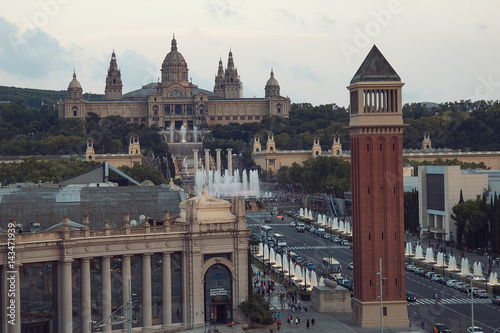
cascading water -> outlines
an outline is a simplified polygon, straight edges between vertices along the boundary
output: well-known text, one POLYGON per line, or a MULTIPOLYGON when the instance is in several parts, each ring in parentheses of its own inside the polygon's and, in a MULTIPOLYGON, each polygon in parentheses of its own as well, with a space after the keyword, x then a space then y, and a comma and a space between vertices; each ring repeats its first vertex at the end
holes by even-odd
POLYGON ((461 267, 461 275, 470 275, 470 271, 468 258, 462 258, 461 267))
POLYGON ((428 247, 426 251, 426 257, 425 261, 431 263, 431 262, 435 262, 432 248, 428 247))
POLYGON ((337 217, 335 217, 333 223, 333 228, 334 230, 338 230, 339 229, 339 225, 337 217))
POLYGON ((444 253, 440 252, 437 255, 437 266, 441 267, 445 267, 446 266, 444 257, 444 253))
POLYGON ((458 269, 456 263, 456 258, 453 256, 451 256, 449 260, 449 265, 448 270, 453 271, 457 271, 458 269))
POLYGON ((481 263, 479 262, 475 262, 474 265, 474 274, 475 278, 481 279, 485 278, 483 276, 481 263))
POLYGON ((496 272, 492 272, 489 277, 488 284, 493 285, 497 285, 498 283, 497 277, 497 273, 496 272))
POLYGON ((415 259, 422 259, 424 258, 423 253, 423 249, 421 245, 417 245, 416 250, 415 259))
POLYGON ((239 170, 234 170, 233 175, 229 174, 228 170, 224 170, 224 177, 217 171, 210 170, 207 179, 205 170, 197 170, 195 176, 195 194, 200 194, 204 185, 207 185, 207 190, 209 194, 218 197, 232 197, 236 196, 249 197, 260 197, 260 188, 257 170, 252 170, 247 173, 244 169, 243 173, 243 177, 240 177, 239 170))
POLYGON ((304 212, 303 208, 300 208, 299 213, 300 218, 302 218, 304 216, 304 212))
POLYGON ((412 247, 411 242, 407 242, 409 243, 406 243, 406 248, 405 255, 407 256, 411 256, 412 254, 412 247))
POLYGON ((186 133, 186 126, 185 128, 183 124, 180 129, 180 142, 187 142, 186 133))

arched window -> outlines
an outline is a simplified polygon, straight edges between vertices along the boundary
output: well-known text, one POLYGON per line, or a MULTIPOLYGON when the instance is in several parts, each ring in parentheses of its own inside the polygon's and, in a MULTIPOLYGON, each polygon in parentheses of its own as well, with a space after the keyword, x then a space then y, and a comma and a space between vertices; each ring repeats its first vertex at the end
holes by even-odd
POLYGON ((116 79, 113 79, 113 84, 116 84, 116 79))

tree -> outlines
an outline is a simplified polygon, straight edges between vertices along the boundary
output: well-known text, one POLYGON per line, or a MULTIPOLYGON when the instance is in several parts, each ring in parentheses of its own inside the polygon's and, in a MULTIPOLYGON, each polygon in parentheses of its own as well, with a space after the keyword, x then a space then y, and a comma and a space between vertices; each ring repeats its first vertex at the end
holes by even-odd
POLYGON ((137 164, 132 167, 126 166, 125 165, 118 168, 120 170, 135 180, 140 183, 146 180, 150 180, 156 185, 162 184, 166 182, 162 175, 159 171, 152 168, 146 164, 137 164))
POLYGON ((487 241, 486 243, 488 228, 488 208, 482 200, 468 200, 454 206, 452 209, 453 213, 450 217, 457 222, 457 228, 460 232, 460 234, 456 236, 461 237, 463 231, 465 237, 467 246, 471 248, 486 247, 487 241))

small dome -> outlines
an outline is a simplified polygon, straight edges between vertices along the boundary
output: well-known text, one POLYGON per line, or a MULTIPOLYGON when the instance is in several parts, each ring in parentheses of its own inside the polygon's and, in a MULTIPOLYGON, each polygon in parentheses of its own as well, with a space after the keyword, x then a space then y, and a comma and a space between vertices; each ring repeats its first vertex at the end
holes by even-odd
POLYGON ((74 72, 73 76, 73 80, 69 83, 68 88, 68 89, 75 88, 82 89, 81 85, 77 79, 76 78, 76 73, 74 72))
POLYGON ((164 60, 162 65, 162 69, 166 69, 174 67, 178 67, 187 68, 187 65, 185 60, 181 53, 177 50, 177 43, 175 37, 172 39, 171 46, 171 50, 166 56, 164 60))
POLYGON ((272 69, 271 71, 271 76, 268 80, 266 84, 266 87, 271 86, 279 86, 279 85, 278 81, 274 78, 274 73, 272 69))

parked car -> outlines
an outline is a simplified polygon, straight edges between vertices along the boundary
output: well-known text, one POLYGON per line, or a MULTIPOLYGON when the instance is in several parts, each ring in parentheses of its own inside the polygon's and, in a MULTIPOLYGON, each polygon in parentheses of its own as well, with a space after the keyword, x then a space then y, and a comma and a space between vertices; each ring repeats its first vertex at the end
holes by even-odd
POLYGON ((450 280, 446 283, 447 286, 452 287, 457 283, 457 280, 452 279, 450 280))
POLYGON ((432 277, 435 273, 431 271, 430 271, 426 273, 425 276, 426 278, 431 279, 432 277))
POLYGON ((407 268, 408 271, 412 271, 413 272, 416 268, 416 266, 414 265, 409 265, 407 268))
POLYGON ((432 274, 431 280, 436 282, 440 282, 438 281, 440 280, 442 276, 439 274, 434 274, 433 276, 432 274))
POLYGON ((406 298, 407 302, 414 302, 416 301, 416 297, 414 293, 410 292, 407 291, 406 294, 406 298))
POLYGON ((468 328, 467 329, 467 333, 483 333, 483 332, 482 328, 476 326, 472 327, 472 326, 468 328))
POLYGON ((422 268, 416 268, 416 270, 414 272, 417 274, 421 274, 422 270, 423 271, 425 270, 422 268))
POLYGON ((419 275, 423 277, 425 277, 428 272, 427 270, 423 270, 419 272, 419 275))
POLYGON ((449 277, 441 277, 441 280, 440 278, 439 283, 446 285, 447 283, 450 279, 449 277))

